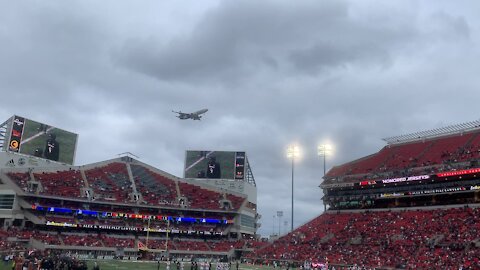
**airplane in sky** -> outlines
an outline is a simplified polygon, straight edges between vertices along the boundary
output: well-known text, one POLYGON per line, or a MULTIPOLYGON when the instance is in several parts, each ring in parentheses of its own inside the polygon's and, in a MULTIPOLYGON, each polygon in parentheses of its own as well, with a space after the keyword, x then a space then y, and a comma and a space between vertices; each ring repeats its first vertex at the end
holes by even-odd
POLYGON ((197 120, 201 120, 202 116, 202 114, 206 113, 209 110, 207 109, 203 109, 192 113, 184 113, 180 111, 177 112, 172 110, 172 112, 179 114, 176 117, 183 120, 190 119, 197 120))

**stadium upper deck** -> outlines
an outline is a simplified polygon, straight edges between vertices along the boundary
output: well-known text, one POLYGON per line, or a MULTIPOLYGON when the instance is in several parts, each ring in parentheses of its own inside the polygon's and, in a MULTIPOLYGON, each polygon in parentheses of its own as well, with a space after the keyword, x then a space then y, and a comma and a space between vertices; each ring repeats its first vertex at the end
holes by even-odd
POLYGON ((434 172, 435 173, 460 168, 465 168, 469 166, 476 166, 480 157, 480 134, 479 121, 464 124, 452 126, 436 130, 415 133, 383 139, 389 143, 378 152, 368 156, 334 167, 325 175, 323 185, 346 183, 353 183, 367 180, 406 176, 423 172, 426 174, 434 172))
POLYGON ((22 196, 71 199, 93 202, 107 202, 111 204, 146 205, 153 207, 206 210, 213 211, 238 211, 246 201, 246 196, 239 194, 229 194, 225 191, 216 190, 203 186, 198 182, 184 180, 154 169, 149 166, 137 161, 124 162, 119 159, 77 167, 49 169, 36 168, 3 170, 3 172, 7 177, 3 177, 3 182, 12 186, 22 196))
POLYGON ((453 128, 441 129, 442 132, 427 131, 384 139, 389 143, 378 152, 360 159, 332 168, 326 175, 321 186, 324 192, 324 205, 332 209, 357 208, 379 208, 460 203, 471 203, 479 201, 477 192, 480 188, 480 181, 478 176, 480 172, 480 130, 477 122, 458 125, 463 128, 457 129, 453 128), (416 135, 428 134, 424 137, 416 135))

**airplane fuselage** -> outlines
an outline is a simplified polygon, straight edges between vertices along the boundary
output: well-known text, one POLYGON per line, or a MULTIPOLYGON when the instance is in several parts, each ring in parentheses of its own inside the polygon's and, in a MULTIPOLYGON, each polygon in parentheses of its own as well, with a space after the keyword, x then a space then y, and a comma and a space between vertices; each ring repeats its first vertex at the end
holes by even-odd
POLYGON ((209 110, 207 109, 203 109, 201 110, 200 110, 191 114, 195 115, 200 115, 205 113, 209 110))
POLYGON ((208 109, 204 109, 191 113, 184 113, 180 111, 176 112, 177 111, 171 111, 178 114, 177 117, 182 120, 190 119, 197 120, 201 120, 202 116, 202 114, 206 113, 209 110, 208 109))

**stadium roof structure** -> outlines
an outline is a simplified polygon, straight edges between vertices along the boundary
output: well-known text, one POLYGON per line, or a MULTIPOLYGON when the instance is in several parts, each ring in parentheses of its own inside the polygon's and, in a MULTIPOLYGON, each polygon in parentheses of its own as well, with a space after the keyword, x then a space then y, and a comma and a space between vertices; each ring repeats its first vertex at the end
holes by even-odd
POLYGON ((8 125, 10 121, 11 120, 7 120, 1 124, 0 127, 0 149, 1 151, 4 147, 6 141, 8 125))
POLYGON ((248 161, 248 159, 247 158, 246 167, 247 165, 246 176, 246 181, 250 184, 256 187, 256 183, 254 178, 253 173, 251 169, 250 165, 248 161))
POLYGON ((386 141, 388 145, 392 145, 410 142, 418 141, 430 138, 434 138, 443 136, 448 135, 458 134, 470 131, 480 130, 480 120, 476 120, 474 121, 451 125, 435 129, 406 134, 384 138, 382 140, 386 141))

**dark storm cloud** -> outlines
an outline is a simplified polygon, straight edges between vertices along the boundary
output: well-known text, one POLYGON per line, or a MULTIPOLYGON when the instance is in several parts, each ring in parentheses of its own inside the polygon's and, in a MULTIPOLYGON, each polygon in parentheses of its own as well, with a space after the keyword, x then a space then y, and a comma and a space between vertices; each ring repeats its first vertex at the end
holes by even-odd
POLYGON ((219 8, 207 13, 202 21, 192 30, 191 34, 166 41, 150 37, 139 40, 129 40, 117 55, 121 63, 127 67, 163 80, 182 81, 206 81, 229 80, 233 78, 247 77, 264 69, 274 72, 294 68, 290 72, 309 72, 361 62, 384 65, 389 64, 391 50, 405 42, 410 42, 416 35, 416 30, 410 22, 398 25, 368 21, 360 21, 352 16, 347 1, 325 1, 319 2, 307 1, 293 5, 287 1, 224 1, 219 8))

